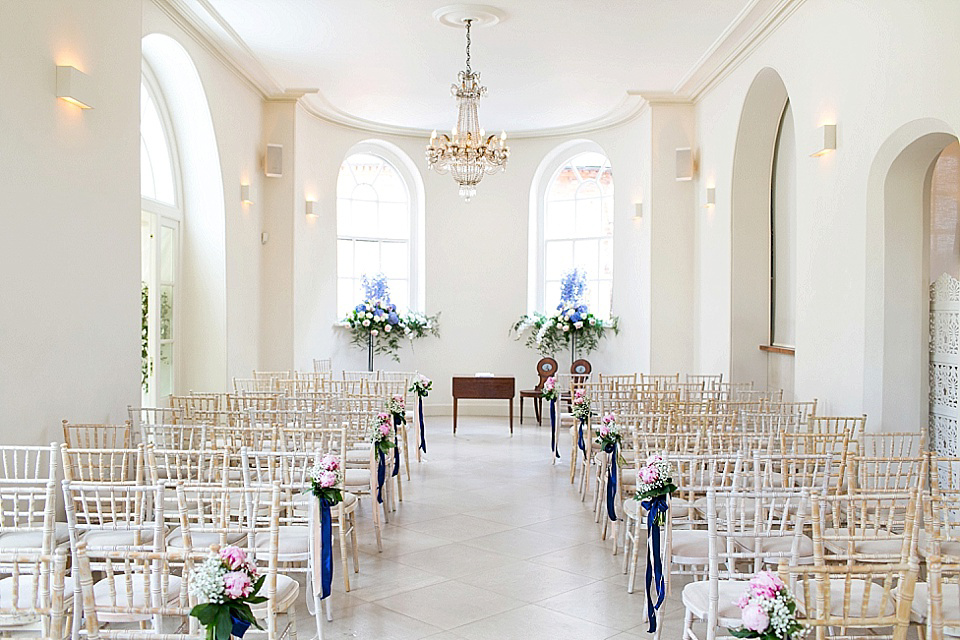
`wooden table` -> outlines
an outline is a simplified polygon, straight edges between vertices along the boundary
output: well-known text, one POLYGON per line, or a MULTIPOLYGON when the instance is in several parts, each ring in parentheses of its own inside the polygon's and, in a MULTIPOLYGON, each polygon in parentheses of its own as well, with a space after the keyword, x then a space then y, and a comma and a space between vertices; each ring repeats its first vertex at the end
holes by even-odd
POLYGON ((453 433, 456 434, 457 427, 458 405, 458 399, 502 399, 509 400, 510 433, 513 434, 514 399, 516 392, 516 385, 515 378, 511 376, 489 376, 485 377, 473 376, 453 376, 452 381, 453 409, 453 433))

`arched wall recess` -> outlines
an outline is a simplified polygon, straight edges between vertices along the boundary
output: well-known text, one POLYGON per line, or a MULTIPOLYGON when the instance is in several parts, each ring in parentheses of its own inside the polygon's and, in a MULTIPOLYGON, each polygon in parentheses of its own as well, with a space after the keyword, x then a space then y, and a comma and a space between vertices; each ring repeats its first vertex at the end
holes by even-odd
POLYGON ((142 39, 142 54, 153 73, 166 101, 178 145, 178 152, 183 174, 183 207, 181 279, 180 312, 181 338, 178 392, 193 389, 225 390, 227 386, 226 297, 226 240, 224 186, 216 137, 206 94, 196 67, 184 47, 171 36, 153 32, 142 39))
POLYGON ((765 386, 768 373, 768 357, 758 346, 767 343, 770 338, 770 298, 771 182, 778 129, 788 98, 787 89, 778 72, 768 67, 759 72, 747 92, 739 123, 734 154, 731 191, 731 260, 731 351, 730 376, 732 381, 753 381, 765 386))
POLYGON ((866 234, 866 276, 864 333, 864 411, 871 416, 872 429, 888 431, 914 431, 926 426, 928 410, 928 327, 929 287, 927 229, 929 185, 933 166, 941 151, 958 138, 952 128, 941 120, 926 118, 910 122, 897 129, 880 147, 871 166, 868 180, 866 234))

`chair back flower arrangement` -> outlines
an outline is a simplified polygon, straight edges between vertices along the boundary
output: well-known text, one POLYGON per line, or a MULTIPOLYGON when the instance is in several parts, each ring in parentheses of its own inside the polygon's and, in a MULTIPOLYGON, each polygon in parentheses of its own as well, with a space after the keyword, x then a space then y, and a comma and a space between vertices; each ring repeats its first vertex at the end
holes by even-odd
POLYGON ((650 632, 656 632, 656 613, 664 601, 665 595, 665 585, 660 545, 661 529, 666 524, 669 507, 669 497, 679 489, 673 482, 671 465, 662 456, 655 454, 648 457, 646 461, 637 471, 635 500, 640 501, 642 507, 647 513, 647 568, 645 573, 646 585, 647 612, 650 623, 650 632), (652 600, 655 592, 658 600, 652 600))
POLYGON ((741 611, 742 628, 730 629, 731 636, 742 638, 758 638, 762 640, 795 640, 805 635, 807 628, 797 620, 797 603, 785 584, 775 573, 768 571, 759 571, 749 582, 747 590, 735 603, 741 611))
POLYGON ((386 477, 386 462, 385 457, 392 449, 397 449, 397 443, 390 438, 391 432, 395 433, 392 417, 390 413, 380 412, 371 430, 369 438, 371 442, 378 461, 377 469, 378 481, 377 502, 382 503, 383 499, 382 492, 386 477))
POLYGON ((551 444, 552 458, 554 462, 559 458, 559 452, 557 434, 557 427, 556 404, 560 397, 560 391, 557 387, 557 379, 555 375, 547 378, 542 387, 541 393, 542 399, 549 401, 549 408, 551 427, 551 444))
POLYGON ((584 426, 589 424, 591 417, 591 407, 590 398, 583 389, 578 389, 574 391, 572 401, 572 414, 577 423, 578 431, 577 447, 586 455, 586 448, 583 436, 583 430, 584 426))
POLYGON ((605 335, 607 329, 611 329, 615 334, 619 332, 619 319, 615 316, 605 320, 594 315, 584 301, 587 288, 587 273, 581 269, 574 269, 564 274, 561 281, 561 298, 555 313, 549 316, 537 312, 523 315, 511 328, 518 341, 528 333, 525 345, 538 351, 541 355, 552 356, 569 346, 575 361, 579 350, 588 354, 598 348, 599 342, 605 335))
POLYGON ((192 570, 190 577, 190 593, 203 602, 191 608, 190 615, 197 618, 206 629, 208 640, 229 640, 231 635, 242 637, 251 624, 258 629, 262 629, 252 613, 250 605, 266 602, 268 598, 257 595, 263 584, 265 576, 259 574, 253 558, 237 546, 228 546, 212 554, 208 559, 192 570))
POLYGON ((431 316, 414 312, 401 315, 396 305, 391 300, 388 282, 384 273, 379 273, 370 278, 365 273, 361 280, 364 291, 364 298, 347 316, 344 321, 351 331, 351 343, 360 348, 368 350, 368 362, 372 371, 373 354, 389 355, 393 360, 399 362, 399 350, 401 338, 406 338, 411 341, 430 335, 439 336, 438 315, 431 316))
POLYGON ((318 500, 320 519, 320 554, 321 598, 326 598, 330 596, 333 574, 332 533, 332 520, 331 507, 340 503, 343 499, 342 487, 343 481, 342 461, 339 456, 332 454, 326 454, 319 458, 310 471, 311 489, 313 494, 318 500))
POLYGON ((387 403, 387 410, 390 415, 394 425, 394 456, 395 458, 394 463, 393 476, 398 475, 400 467, 400 453, 398 443, 398 431, 401 424, 406 424, 405 411, 405 397, 401 394, 396 394, 391 396, 387 403))
POLYGON ((609 520, 616 522, 618 519, 616 513, 616 503, 619 495, 617 487, 619 478, 618 464, 623 465, 625 461, 620 454, 620 447, 622 440, 622 434, 619 427, 616 423, 616 416, 612 412, 603 416, 599 425, 595 426, 595 443, 599 445, 601 449, 609 455, 606 503, 609 520))
POLYGON ((423 410, 423 398, 427 397, 432 389, 432 380, 424 375, 420 374, 412 383, 408 391, 414 393, 418 396, 418 413, 420 429, 420 439, 419 448, 424 453, 428 452, 425 437, 423 410))

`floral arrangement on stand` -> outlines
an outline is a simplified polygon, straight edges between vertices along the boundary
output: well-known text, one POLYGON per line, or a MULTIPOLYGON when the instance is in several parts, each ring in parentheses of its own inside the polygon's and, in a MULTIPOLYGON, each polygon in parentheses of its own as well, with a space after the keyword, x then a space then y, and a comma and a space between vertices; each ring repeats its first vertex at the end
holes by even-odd
POLYGON ((549 402, 549 408, 551 428, 551 445, 552 457, 554 464, 559 457, 557 435, 556 404, 560 397, 560 393, 556 386, 557 381, 555 375, 547 378, 541 390, 541 397, 549 402))
POLYGON ((377 500, 379 504, 383 502, 382 491, 386 478, 386 461, 385 457, 391 450, 397 448, 395 441, 391 441, 390 437, 391 431, 395 431, 391 414, 384 412, 380 412, 377 416, 376 421, 371 429, 370 440, 378 460, 378 483, 377 500))
POLYGON ((190 594, 202 602, 191 609, 190 616, 197 618, 206 629, 207 640, 229 640, 230 636, 242 637, 251 625, 262 629, 253 615, 250 605, 266 602, 268 598, 257 595, 263 584, 265 576, 259 575, 254 559, 238 546, 228 546, 213 554, 190 572, 190 594))
POLYGON ((634 500, 640 501, 642 507, 647 513, 647 548, 646 593, 649 624, 649 632, 656 632, 656 613, 665 599, 665 586, 660 545, 661 529, 666 523, 669 506, 669 497, 679 488, 673 483, 671 466, 662 456, 654 454, 648 457, 644 465, 638 467, 634 500), (655 589, 657 596, 656 603, 652 597, 655 589))
POLYGON ((730 629, 731 636, 742 638, 758 638, 762 640, 795 640, 806 634, 807 628, 798 621, 796 616, 797 606, 795 599, 781 579, 776 574, 769 571, 760 571, 750 580, 747 590, 735 603, 741 611, 742 628, 730 629))
POLYGON ((617 464, 623 465, 625 461, 620 454, 620 447, 622 440, 622 434, 616 422, 616 416, 612 412, 603 416, 600 423, 595 429, 595 443, 599 445, 601 449, 609 455, 606 502, 608 516, 611 521, 617 521, 616 508, 618 493, 617 489, 619 474, 617 464))
POLYGON ((578 440, 577 445, 586 457, 586 448, 583 436, 583 430, 584 426, 589 424, 591 417, 591 405, 590 400, 585 391, 581 389, 574 390, 572 401, 572 414, 578 425, 578 440))
POLYGON ((423 398, 427 397, 432 389, 432 380, 421 374, 412 383, 408 391, 414 393, 418 396, 418 410, 420 438, 418 452, 418 461, 421 450, 424 455, 427 451, 425 436, 423 412, 423 398))
POLYGON ((428 335, 439 336, 438 315, 431 316, 411 311, 405 316, 400 314, 395 304, 391 302, 388 282, 384 273, 379 273, 370 278, 363 274, 361 282, 364 290, 364 299, 348 315, 344 320, 351 332, 351 344, 368 351, 368 369, 372 371, 374 354, 388 355, 399 363, 399 352, 401 338, 407 338, 410 342, 428 335))
POLYGON ((333 574, 332 535, 332 520, 331 507, 340 503, 343 499, 342 487, 343 481, 343 474, 340 456, 327 454, 320 458, 310 471, 311 491, 316 498, 319 509, 320 520, 321 550, 321 598, 326 598, 330 596, 333 574))
POLYGON ((538 351, 542 355, 550 357, 570 345, 572 361, 577 360, 577 354, 581 351, 588 354, 598 348, 600 340, 605 336, 607 329, 612 330, 615 334, 619 332, 619 318, 614 316, 605 320, 594 315, 583 300, 587 290, 587 275, 583 269, 574 269, 564 274, 561 283, 561 297, 555 314, 548 316, 537 312, 523 315, 513 326, 511 330, 518 340, 528 333, 525 345, 538 351))

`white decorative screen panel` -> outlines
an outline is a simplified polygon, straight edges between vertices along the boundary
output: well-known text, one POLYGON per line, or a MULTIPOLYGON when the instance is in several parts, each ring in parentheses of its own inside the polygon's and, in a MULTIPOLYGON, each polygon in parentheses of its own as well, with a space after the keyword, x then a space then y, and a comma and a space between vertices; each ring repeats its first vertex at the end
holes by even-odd
MULTIPOLYGON (((930 392, 929 439, 936 452, 943 456, 958 456, 958 389, 960 385, 960 281, 944 272, 930 287, 930 392)), ((937 471, 942 486, 960 487, 960 472, 955 465, 944 464, 937 471)))

